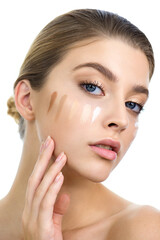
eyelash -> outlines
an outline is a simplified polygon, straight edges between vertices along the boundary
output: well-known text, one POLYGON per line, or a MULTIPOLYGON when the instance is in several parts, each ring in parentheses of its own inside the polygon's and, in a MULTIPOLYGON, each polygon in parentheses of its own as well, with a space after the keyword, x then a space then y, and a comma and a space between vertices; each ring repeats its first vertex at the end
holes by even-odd
POLYGON ((92 95, 95 95, 96 97, 96 94, 92 94, 88 92, 88 91, 84 89, 83 85, 92 85, 96 87, 100 88, 104 95, 105 95, 105 89, 102 84, 95 80, 93 81, 89 80, 91 81, 86 80, 80 83, 80 87, 87 92, 92 95))
MULTIPOLYGON (((97 81, 90 81, 86 80, 80 83, 80 87, 86 92, 91 95, 99 96, 103 96, 102 95, 98 95, 89 93, 90 92, 86 90, 83 86, 86 85, 92 85, 96 87, 100 88, 103 93, 104 96, 105 94, 105 89, 102 84, 97 81)), ((130 103, 136 104, 136 105, 141 109, 137 112, 128 107, 131 111, 137 115, 139 115, 143 110, 144 112, 144 104, 135 102, 133 101, 127 101, 125 104, 127 108, 127 104, 130 103)))
POLYGON ((143 110, 144 112, 144 105, 140 103, 137 103, 132 101, 128 101, 125 103, 126 107, 127 107, 134 113, 137 115, 139 115, 143 110), (139 111, 137 112, 133 110, 126 105, 129 103, 135 104, 139 107, 139 111))

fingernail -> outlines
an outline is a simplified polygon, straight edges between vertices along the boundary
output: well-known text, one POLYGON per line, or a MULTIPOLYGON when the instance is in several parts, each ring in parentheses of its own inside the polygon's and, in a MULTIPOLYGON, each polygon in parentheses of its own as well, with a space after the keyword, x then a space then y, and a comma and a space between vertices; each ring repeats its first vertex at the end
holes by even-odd
POLYGON ((44 148, 47 148, 49 146, 51 139, 51 138, 52 137, 48 136, 44 144, 44 148))
POLYGON ((61 172, 56 176, 55 181, 56 182, 58 182, 62 175, 62 172, 61 172))
POLYGON ((62 160, 65 155, 63 151, 57 158, 55 161, 56 162, 58 162, 62 160))
POLYGON ((44 142, 42 142, 40 149, 40 155, 43 151, 44 149, 44 142))

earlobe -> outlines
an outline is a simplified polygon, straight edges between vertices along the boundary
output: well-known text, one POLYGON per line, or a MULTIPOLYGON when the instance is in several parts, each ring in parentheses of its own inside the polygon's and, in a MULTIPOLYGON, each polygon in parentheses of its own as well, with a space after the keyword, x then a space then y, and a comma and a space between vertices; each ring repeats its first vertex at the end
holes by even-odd
POLYGON ((25 119, 30 121, 33 120, 34 120, 34 114, 32 106, 31 97, 31 93, 32 89, 28 80, 21 80, 17 85, 15 89, 15 101, 16 107, 21 116, 25 119))

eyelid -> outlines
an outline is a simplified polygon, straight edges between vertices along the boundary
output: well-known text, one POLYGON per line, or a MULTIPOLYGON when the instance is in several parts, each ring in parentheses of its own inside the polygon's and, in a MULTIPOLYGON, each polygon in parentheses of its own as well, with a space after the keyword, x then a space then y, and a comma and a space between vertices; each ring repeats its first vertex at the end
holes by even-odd
MULTIPOLYGON (((87 93, 93 96, 100 97, 100 96, 104 96, 105 94, 105 89, 102 83, 99 82, 95 80, 82 80, 84 81, 80 81, 79 85, 81 88, 82 89, 87 93), (88 91, 83 87, 81 86, 84 85, 90 85, 88 84, 93 85, 99 88, 100 88, 103 93, 103 95, 93 94, 88 91)), ((140 107, 140 111, 138 112, 135 111, 131 109, 130 110, 134 113, 138 115, 144 110, 145 101, 127 100, 129 101, 126 101, 126 103, 130 102, 134 103, 140 107)))
MULTIPOLYGON (((81 88, 83 84, 84 85, 89 85, 90 84, 95 86, 101 89, 101 90, 104 96, 105 94, 105 89, 102 83, 101 83, 96 80, 83 80, 85 81, 81 81, 79 85, 81 88)), ((95 94, 92 94, 87 91, 83 88, 85 91, 92 95, 96 95, 95 96, 97 95, 95 94)), ((96 96, 101 96, 103 95, 98 95, 96 96)))
POLYGON ((130 108, 128 109, 137 115, 139 115, 143 110, 144 112, 144 104, 143 103, 139 103, 135 101, 129 101, 125 102, 127 108, 127 103, 133 103, 137 105, 138 107, 139 105, 140 110, 137 112, 134 110, 130 108))

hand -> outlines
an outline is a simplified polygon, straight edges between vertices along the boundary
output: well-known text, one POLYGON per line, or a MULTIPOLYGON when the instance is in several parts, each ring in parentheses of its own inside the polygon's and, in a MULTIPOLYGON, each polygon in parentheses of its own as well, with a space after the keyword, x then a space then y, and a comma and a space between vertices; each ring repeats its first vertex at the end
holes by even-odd
POLYGON ((63 238, 61 229, 61 225, 63 216, 67 210, 69 205, 70 200, 68 195, 66 194, 61 195, 57 201, 56 199, 58 194, 60 190, 63 183, 64 178, 61 171, 66 162, 66 155, 63 153, 60 154, 56 160, 50 167, 48 170, 46 170, 52 155, 54 148, 54 143, 52 139, 48 137, 45 143, 42 144, 38 160, 30 177, 28 183, 26 194, 25 205, 24 210, 22 216, 22 221, 24 232, 24 240, 62 240, 63 238))

